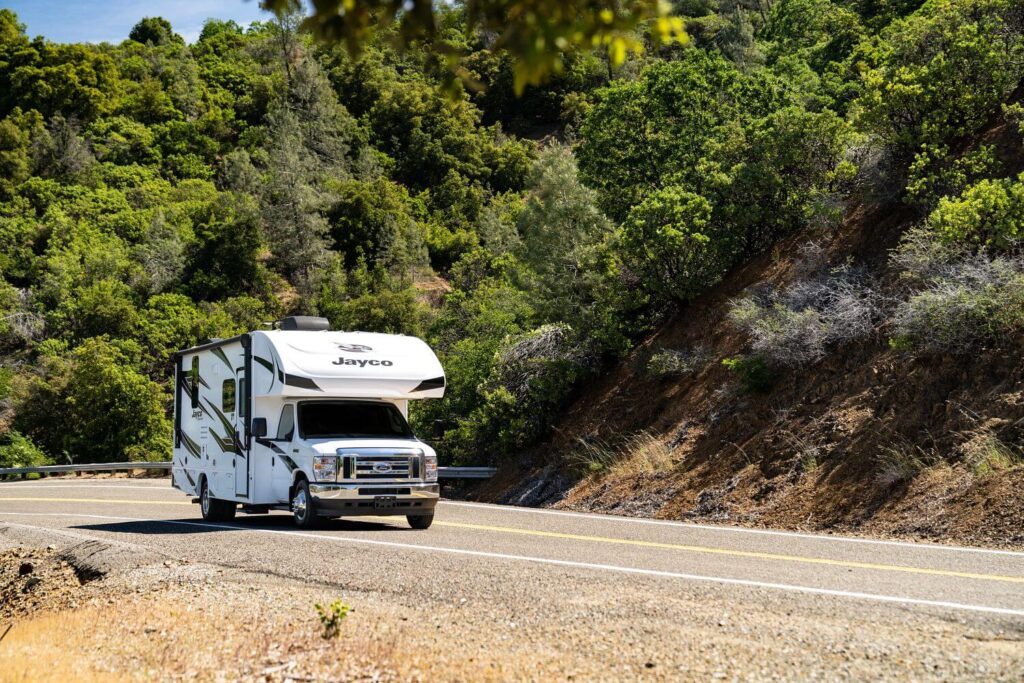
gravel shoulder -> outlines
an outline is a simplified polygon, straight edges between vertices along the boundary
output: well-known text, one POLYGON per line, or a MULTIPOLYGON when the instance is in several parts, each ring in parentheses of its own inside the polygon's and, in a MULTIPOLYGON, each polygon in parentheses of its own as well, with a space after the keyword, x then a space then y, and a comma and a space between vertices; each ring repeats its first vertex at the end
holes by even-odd
POLYGON ((403 568, 381 567, 387 586, 328 574, 320 577, 241 566, 231 561, 194 560, 172 550, 118 542, 98 542, 10 525, 0 535, 0 623, 14 625, 0 645, 0 681, 89 680, 232 680, 255 681, 348 680, 763 680, 817 677, 822 679, 1019 680, 1024 671, 1024 625, 1018 620, 982 620, 962 615, 939 615, 867 605, 841 609, 831 600, 800 600, 797 596, 714 590, 684 584, 671 591, 658 579, 597 574, 582 577, 558 568, 525 568, 513 565, 480 569, 469 586, 453 565, 449 576, 425 573, 417 582, 403 568), (340 598, 353 607, 337 639, 325 640, 313 604, 340 598))

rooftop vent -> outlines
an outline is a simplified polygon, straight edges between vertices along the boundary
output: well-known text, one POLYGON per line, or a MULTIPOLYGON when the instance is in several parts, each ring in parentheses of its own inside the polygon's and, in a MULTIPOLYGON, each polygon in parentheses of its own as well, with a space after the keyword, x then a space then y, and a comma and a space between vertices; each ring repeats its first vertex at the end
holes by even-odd
POLYGON ((287 331, 325 331, 329 329, 329 322, 326 318, 309 316, 290 316, 279 321, 279 329, 287 331))

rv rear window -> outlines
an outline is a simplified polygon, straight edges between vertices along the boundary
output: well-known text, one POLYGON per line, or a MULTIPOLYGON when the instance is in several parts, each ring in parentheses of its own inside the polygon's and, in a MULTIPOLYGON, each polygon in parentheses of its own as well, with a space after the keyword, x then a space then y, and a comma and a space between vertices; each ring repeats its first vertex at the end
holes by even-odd
POLYGON ((412 438, 412 433, 402 413, 392 404, 382 403, 347 401, 338 402, 301 402, 298 409, 300 434, 305 438, 412 438))
POLYGON ((190 387, 190 396, 191 406, 193 410, 199 407, 199 387, 200 383, 199 366, 199 356, 193 356, 191 363, 189 389, 190 387))

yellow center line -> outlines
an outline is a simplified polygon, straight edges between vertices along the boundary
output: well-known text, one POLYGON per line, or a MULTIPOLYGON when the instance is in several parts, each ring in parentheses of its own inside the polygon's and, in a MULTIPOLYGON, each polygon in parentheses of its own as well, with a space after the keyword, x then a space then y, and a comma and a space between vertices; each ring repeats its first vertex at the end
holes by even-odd
MULTIPOLYGON (((519 528, 445 521, 434 521, 435 526, 580 541, 598 543, 662 549, 705 554, 863 569, 948 577, 1024 584, 1024 577, 975 573, 950 570, 864 562, 721 548, 622 538, 587 535, 519 528)), ((156 501, 120 499, 26 497, 0 497, 0 501, 84 503, 156 505, 192 505, 191 501, 156 501)), ((394 517, 378 516, 363 516, 362 520, 377 519, 392 522, 394 517)))
POLYGON ((1024 583, 1024 577, 984 574, 940 569, 893 565, 782 554, 650 541, 576 534, 455 522, 435 521, 434 525, 440 526, 572 540, 663 549, 707 554, 844 567, 920 574, 1015 583, 1024 583))

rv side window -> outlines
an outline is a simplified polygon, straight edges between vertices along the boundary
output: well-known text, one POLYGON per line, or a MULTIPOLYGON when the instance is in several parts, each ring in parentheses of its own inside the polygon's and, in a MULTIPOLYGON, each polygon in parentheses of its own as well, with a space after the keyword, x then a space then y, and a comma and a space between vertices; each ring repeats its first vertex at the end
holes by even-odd
POLYGON ((190 396, 192 409, 195 409, 199 407, 199 356, 194 356, 191 363, 190 378, 190 396))
POLYGON ((225 413, 231 413, 235 411, 236 399, 236 384, 234 379, 228 379, 223 382, 222 387, 222 411, 225 413))
POLYGON ((293 437, 295 424, 294 419, 294 409, 292 405, 287 405, 283 407, 278 425, 277 441, 291 441, 293 437))

